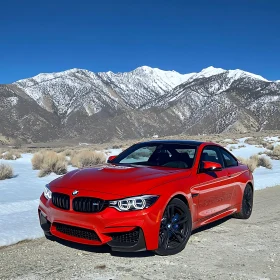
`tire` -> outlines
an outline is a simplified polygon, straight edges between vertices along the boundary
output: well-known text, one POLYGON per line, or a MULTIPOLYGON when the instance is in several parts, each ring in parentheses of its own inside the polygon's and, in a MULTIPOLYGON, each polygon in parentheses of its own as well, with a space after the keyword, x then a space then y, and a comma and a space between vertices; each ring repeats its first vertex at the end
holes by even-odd
POLYGON ((182 251, 185 247, 188 241, 191 234, 192 228, 192 220, 190 211, 187 205, 181 200, 177 198, 175 198, 170 201, 165 210, 162 219, 160 227, 159 236, 158 249, 154 252, 159 255, 164 256, 176 254, 182 251))
POLYGON ((251 216, 253 207, 253 190, 251 186, 247 184, 244 190, 242 201, 241 211, 239 213, 235 213, 233 216, 236 218, 241 219, 247 219, 251 216))

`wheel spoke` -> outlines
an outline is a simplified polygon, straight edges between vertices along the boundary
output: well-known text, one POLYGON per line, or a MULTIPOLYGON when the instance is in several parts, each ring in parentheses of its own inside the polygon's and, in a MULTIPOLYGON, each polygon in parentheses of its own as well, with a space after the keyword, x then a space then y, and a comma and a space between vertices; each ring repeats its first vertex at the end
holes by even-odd
POLYGON ((169 239, 169 233, 167 229, 166 228, 163 232, 162 244, 165 249, 169 248, 168 247, 169 239))
POLYGON ((169 207, 168 205, 167 214, 168 220, 170 220, 171 221, 174 215, 174 207, 175 206, 171 205, 169 207))
POLYGON ((184 217, 177 222, 176 223, 176 224, 180 224, 184 223, 188 221, 188 218, 184 216, 182 216, 184 217))
POLYGON ((172 233, 181 244, 183 241, 184 236, 181 232, 173 230, 171 230, 172 233))

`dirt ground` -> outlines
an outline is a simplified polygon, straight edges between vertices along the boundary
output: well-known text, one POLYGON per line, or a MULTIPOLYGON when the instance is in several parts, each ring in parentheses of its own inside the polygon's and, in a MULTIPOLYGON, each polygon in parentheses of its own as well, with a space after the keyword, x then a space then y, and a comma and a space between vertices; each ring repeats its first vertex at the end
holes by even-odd
POLYGON ((31 241, 27 241, 11 246, 0 248, 0 279, 93 279, 97 280, 122 279, 223 279, 280 279, 280 186, 255 192, 255 198, 253 215, 249 220, 225 219, 220 222, 201 229, 193 233, 184 251, 174 256, 161 257, 149 252, 130 254, 112 253, 108 247, 95 247, 81 246, 65 242, 52 242, 43 238, 31 241))

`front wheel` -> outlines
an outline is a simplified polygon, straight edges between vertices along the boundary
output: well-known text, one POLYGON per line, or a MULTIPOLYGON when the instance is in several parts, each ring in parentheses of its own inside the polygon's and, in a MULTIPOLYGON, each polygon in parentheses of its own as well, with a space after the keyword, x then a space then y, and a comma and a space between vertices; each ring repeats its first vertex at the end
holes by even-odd
POLYGON ((240 219, 247 219, 251 216, 253 205, 253 190, 251 186, 247 184, 244 190, 242 202, 241 211, 238 213, 234 214, 234 217, 240 219))
POLYGON ((170 201, 165 210, 162 219, 160 227, 159 236, 159 240, 158 249, 154 251, 158 254, 163 256, 176 254, 182 251, 185 247, 191 234, 192 228, 192 220, 190 211, 187 205, 181 200, 177 198, 175 198, 170 201))

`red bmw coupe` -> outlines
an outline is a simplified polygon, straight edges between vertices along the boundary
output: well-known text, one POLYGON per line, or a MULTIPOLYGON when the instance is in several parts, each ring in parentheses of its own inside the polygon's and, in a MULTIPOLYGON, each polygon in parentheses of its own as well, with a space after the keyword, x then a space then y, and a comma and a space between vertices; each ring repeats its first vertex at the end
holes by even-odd
POLYGON ((210 142, 158 140, 135 144, 117 156, 111 156, 106 164, 72 171, 46 185, 44 192, 40 198, 39 213, 40 223, 46 237, 56 237, 74 242, 92 245, 108 244, 113 250, 127 252, 147 250, 153 250, 160 255, 168 255, 175 254, 183 250, 193 230, 197 228, 230 215, 242 219, 246 219, 250 217, 253 205, 253 176, 247 166, 240 163, 229 151, 218 145, 210 142))

